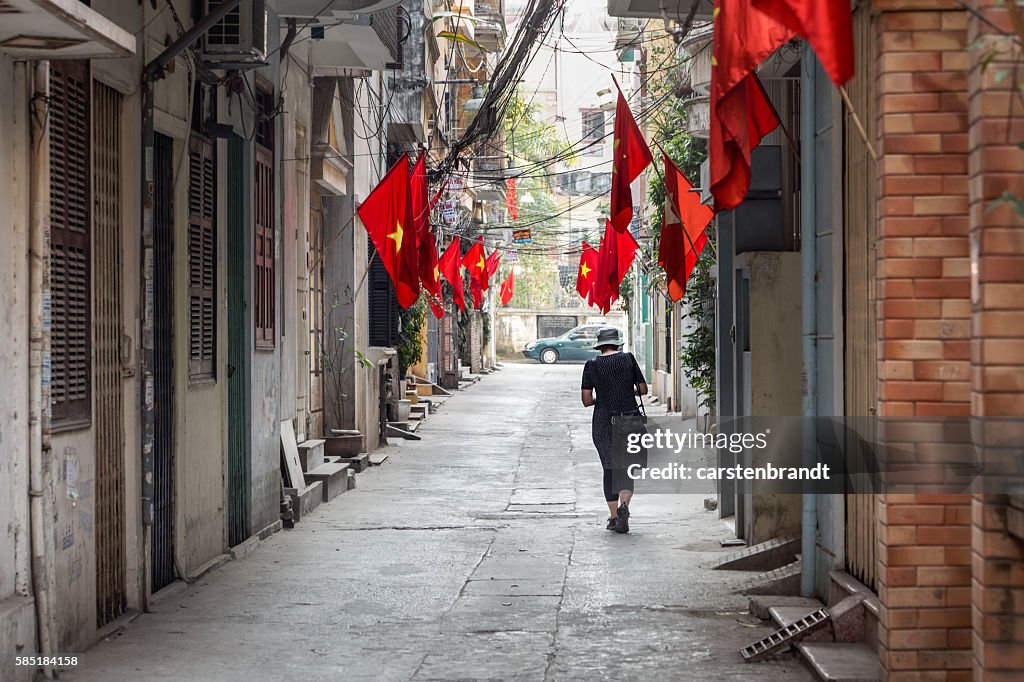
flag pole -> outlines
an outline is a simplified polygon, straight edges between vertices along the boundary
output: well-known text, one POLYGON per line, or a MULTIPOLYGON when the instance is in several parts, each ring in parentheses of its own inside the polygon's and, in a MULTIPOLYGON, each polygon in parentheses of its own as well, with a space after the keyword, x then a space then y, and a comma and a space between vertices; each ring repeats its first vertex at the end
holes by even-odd
POLYGON ((873 161, 877 161, 877 154, 872 144, 869 140, 865 129, 857 113, 854 108, 844 85, 839 85, 838 89, 844 104, 851 118, 858 133, 865 145, 873 161))
MULTIPOLYGON (((693 242, 685 226, 683 226, 683 232, 691 248, 696 255, 698 264, 699 262, 705 270, 708 271, 707 267, 700 260, 700 255, 697 251, 693 242)), ((655 162, 653 165, 666 190, 666 199, 667 197, 667 184, 664 176, 655 162)), ((708 239, 707 244, 711 248, 717 262, 718 258, 717 249, 712 241, 708 239)), ((668 155, 658 142, 654 143, 664 157, 668 157, 668 155)))

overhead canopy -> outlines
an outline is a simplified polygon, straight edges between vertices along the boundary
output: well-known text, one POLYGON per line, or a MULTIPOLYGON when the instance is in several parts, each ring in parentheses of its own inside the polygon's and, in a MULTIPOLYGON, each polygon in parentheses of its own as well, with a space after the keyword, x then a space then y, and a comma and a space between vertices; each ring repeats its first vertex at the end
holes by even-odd
POLYGON ((64 59, 120 57, 134 54, 136 47, 133 35, 83 3, 76 0, 0 0, 0 52, 17 57, 40 59, 64 59))

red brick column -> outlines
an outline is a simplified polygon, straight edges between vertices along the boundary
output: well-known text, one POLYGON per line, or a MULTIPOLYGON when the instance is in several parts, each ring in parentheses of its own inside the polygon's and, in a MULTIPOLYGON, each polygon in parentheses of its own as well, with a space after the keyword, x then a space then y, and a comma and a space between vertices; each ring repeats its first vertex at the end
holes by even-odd
MULTIPOLYGON (((1024 416, 1024 225, 1012 206, 993 204, 1005 191, 1024 197, 1024 154, 1017 145, 1024 141, 1024 101, 1012 90, 1022 75, 1020 54, 1013 51, 1012 41, 1002 33, 1014 33, 1006 10, 992 1, 973 0, 976 15, 970 19, 968 35, 973 45, 969 77, 969 129, 972 295, 971 397, 973 414, 986 417, 1024 416)), ((981 494, 974 496, 972 512, 972 600, 974 680, 1024 681, 1024 542, 1007 533, 1007 497, 981 494)), ((1020 447, 1020 433, 1011 434, 1011 444, 1020 447)), ((988 429, 991 436, 1002 430, 988 429)))
MULTIPOLYGON (((879 416, 935 417, 968 415, 970 407, 970 324, 967 72, 967 14, 957 3, 944 0, 874 0, 877 12, 878 176, 878 412, 879 416)), ((882 606, 878 646, 889 681, 971 679, 970 552, 970 497, 966 495, 879 494, 878 591, 882 606)), ((918 456, 928 456, 929 443, 918 445, 918 456)), ((929 439, 943 443, 941 426, 929 439)))

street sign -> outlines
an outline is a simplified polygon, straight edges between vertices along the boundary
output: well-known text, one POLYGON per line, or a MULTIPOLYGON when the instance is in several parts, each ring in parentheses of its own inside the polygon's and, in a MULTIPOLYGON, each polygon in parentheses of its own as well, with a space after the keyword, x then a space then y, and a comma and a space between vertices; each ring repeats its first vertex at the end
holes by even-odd
POLYGON ((520 244, 527 244, 532 243, 532 233, 530 229, 513 230, 513 243, 520 244))

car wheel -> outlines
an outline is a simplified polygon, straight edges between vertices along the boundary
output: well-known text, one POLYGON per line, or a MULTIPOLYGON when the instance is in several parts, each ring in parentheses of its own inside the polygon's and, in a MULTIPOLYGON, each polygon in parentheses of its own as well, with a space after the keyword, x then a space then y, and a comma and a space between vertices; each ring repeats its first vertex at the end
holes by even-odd
POLYGON ((542 364, 553 364, 557 362, 559 358, 558 351, 553 348, 546 348, 539 354, 539 359, 542 364))

